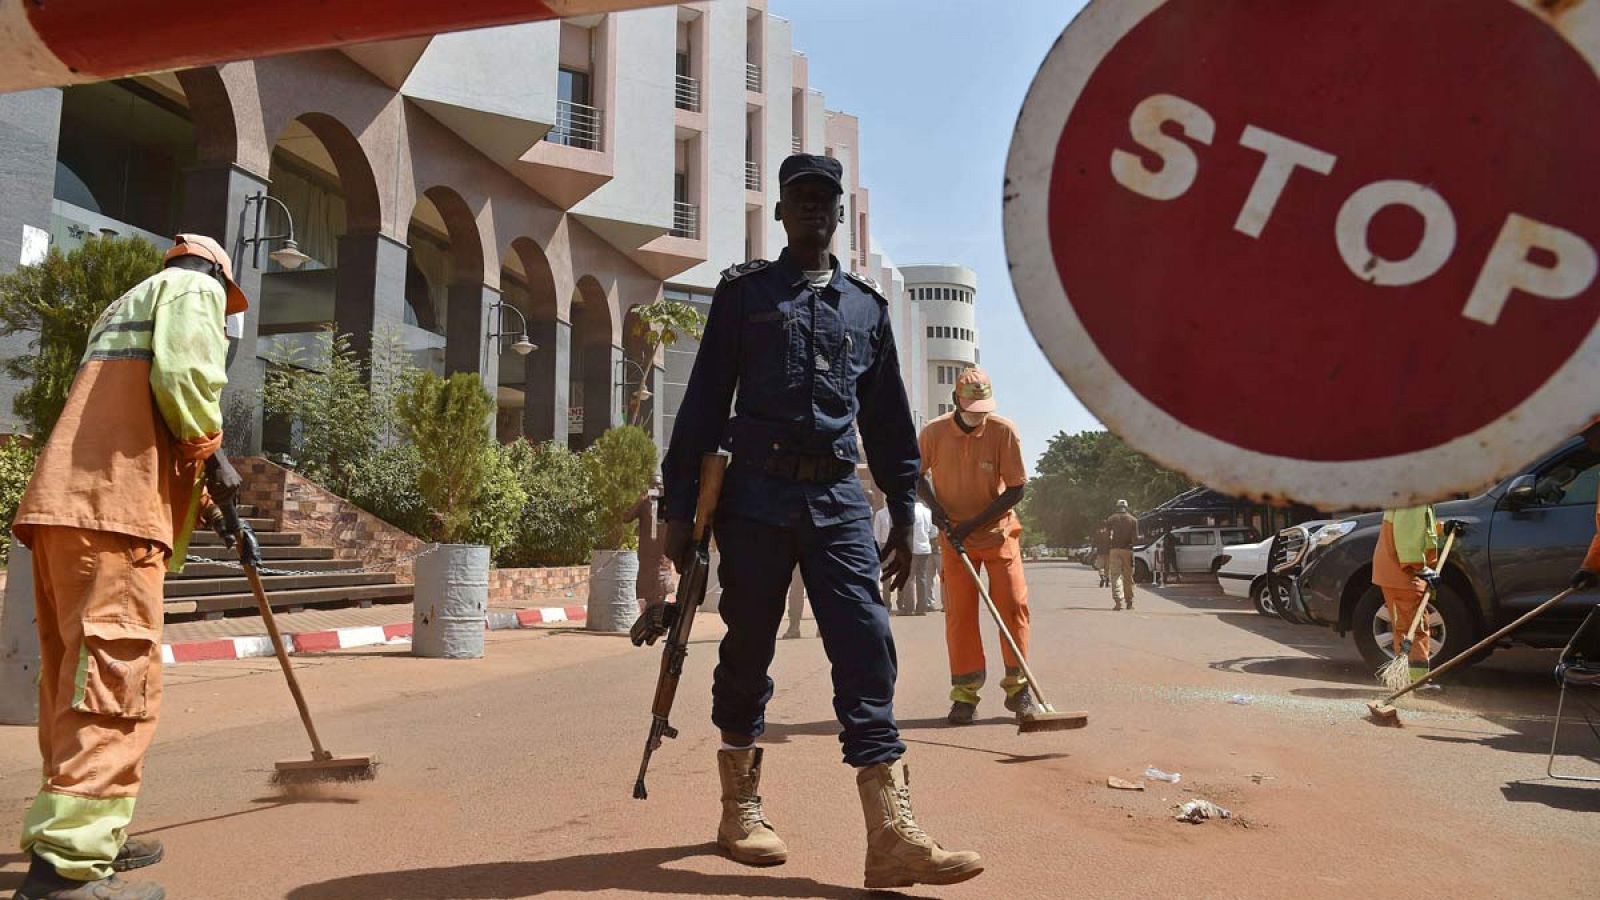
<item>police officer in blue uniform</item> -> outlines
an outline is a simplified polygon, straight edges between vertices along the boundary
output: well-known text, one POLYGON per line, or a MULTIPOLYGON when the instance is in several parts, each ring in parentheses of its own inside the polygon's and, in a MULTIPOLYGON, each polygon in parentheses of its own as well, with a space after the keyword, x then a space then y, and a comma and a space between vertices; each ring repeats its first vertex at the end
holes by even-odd
POLYGON ((983 870, 977 853, 945 851, 912 818, 902 744, 892 711, 897 656, 880 587, 880 552, 874 541, 870 509, 855 468, 859 460, 857 429, 874 480, 886 495, 894 527, 882 552, 883 572, 897 588, 908 578, 919 452, 885 299, 873 280, 844 270, 828 248, 844 215, 841 165, 831 158, 797 153, 782 164, 776 217, 788 235, 788 246, 776 261, 755 260, 726 270, 716 291, 664 464, 666 551, 682 571, 688 558, 700 457, 723 446, 733 452, 713 531, 721 554, 721 615, 727 627, 714 677, 712 719, 721 732, 722 819, 717 843, 737 861, 758 865, 784 862, 788 850, 765 817, 758 792, 762 750, 755 745, 774 686, 768 674, 793 569, 799 566, 831 668, 845 763, 854 767, 868 827, 867 888, 956 883, 983 870))

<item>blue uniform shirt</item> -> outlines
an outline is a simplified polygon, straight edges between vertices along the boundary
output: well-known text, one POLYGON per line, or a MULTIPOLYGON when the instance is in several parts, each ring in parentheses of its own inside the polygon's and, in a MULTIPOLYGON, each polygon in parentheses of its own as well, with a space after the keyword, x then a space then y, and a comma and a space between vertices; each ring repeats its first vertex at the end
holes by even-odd
POLYGON ((756 261, 726 270, 715 293, 701 343, 663 465, 665 519, 693 519, 701 454, 726 446, 734 455, 718 508, 780 527, 807 521, 821 527, 870 517, 871 512, 859 479, 852 475, 830 483, 802 482, 769 474, 763 467, 772 456, 786 454, 826 455, 858 464, 857 424, 873 480, 883 490, 896 525, 912 524, 920 452, 895 349, 887 302, 869 279, 841 272, 836 258, 833 277, 824 288, 814 289, 786 249, 776 262, 756 261))

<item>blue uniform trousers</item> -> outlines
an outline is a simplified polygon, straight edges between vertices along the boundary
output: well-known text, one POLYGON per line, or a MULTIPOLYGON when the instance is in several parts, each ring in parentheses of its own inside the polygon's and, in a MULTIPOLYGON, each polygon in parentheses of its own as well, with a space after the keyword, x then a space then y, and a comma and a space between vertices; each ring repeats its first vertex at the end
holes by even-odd
POLYGON ((868 518, 827 526, 815 526, 805 519, 788 528, 726 513, 716 523, 715 534, 720 551, 721 615, 728 629, 720 647, 713 688, 713 722, 719 729, 733 734, 759 736, 764 729, 764 710, 774 691, 768 672, 793 570, 798 563, 824 647, 832 667, 835 712, 841 725, 844 763, 858 767, 893 761, 905 752, 892 711, 897 662, 887 609, 880 600, 878 553, 868 518))

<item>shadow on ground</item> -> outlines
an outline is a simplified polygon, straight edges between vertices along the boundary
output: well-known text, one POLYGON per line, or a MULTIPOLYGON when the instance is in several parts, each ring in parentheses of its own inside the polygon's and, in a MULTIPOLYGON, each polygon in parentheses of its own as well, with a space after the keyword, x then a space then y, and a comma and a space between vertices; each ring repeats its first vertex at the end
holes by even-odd
POLYGON ((1507 801, 1517 803, 1534 803, 1562 810, 1593 813, 1600 812, 1600 784, 1582 784, 1574 782, 1565 783, 1546 780, 1533 781, 1512 781, 1503 786, 1502 793, 1507 801))
POLYGON ((670 867, 671 863, 689 859, 722 856, 713 843, 581 855, 549 860, 489 863, 354 875, 296 888, 286 895, 287 900, 508 900, 564 893, 591 893, 621 891, 692 896, 753 897, 857 898, 866 895, 862 889, 819 882, 813 879, 754 872, 741 868, 738 874, 706 873, 670 867))
POLYGON ((9 892, 14 891, 20 887, 26 875, 27 859, 22 853, 0 853, 0 869, 16 866, 16 870, 10 872, 0 871, 0 892, 9 892))

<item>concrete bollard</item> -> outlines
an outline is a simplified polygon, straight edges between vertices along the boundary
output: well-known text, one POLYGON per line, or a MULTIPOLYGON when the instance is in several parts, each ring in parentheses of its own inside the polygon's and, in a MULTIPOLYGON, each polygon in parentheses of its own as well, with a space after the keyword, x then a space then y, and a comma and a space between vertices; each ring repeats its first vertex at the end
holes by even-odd
POLYGON ((30 551, 12 539, 4 597, 0 604, 0 725, 35 725, 38 717, 38 679, 40 659, 30 551))

